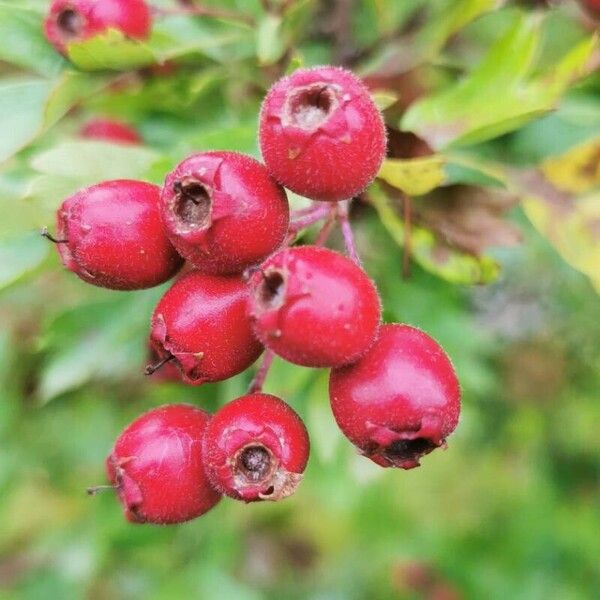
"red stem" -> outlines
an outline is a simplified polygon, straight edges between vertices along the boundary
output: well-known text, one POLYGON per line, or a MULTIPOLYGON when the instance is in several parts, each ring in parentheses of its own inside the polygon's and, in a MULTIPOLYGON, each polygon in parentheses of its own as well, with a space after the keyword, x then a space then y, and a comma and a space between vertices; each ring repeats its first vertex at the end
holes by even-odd
POLYGON ((349 208, 351 200, 346 200, 338 202, 337 210, 337 214, 344 240, 346 250, 349 256, 358 266, 363 266, 357 251, 353 233, 349 220, 349 208))
POLYGON ((248 389, 248 393, 254 393, 262 391, 263 386, 270 368, 272 364, 275 354, 271 350, 267 349, 264 354, 262 362, 259 368, 248 389))

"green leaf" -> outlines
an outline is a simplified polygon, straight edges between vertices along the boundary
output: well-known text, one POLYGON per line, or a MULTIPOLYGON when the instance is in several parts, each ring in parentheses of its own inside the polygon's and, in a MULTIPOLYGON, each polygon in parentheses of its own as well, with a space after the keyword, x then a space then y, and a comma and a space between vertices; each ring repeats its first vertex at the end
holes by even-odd
POLYGON ((126 178, 142 178, 161 157, 158 152, 141 146, 125 146, 102 141, 87 140, 63 142, 52 148, 36 155, 31 161, 31 167, 39 173, 83 183, 91 183, 103 180, 126 178))
POLYGON ((44 363, 38 391, 41 401, 46 402, 63 393, 79 386, 92 379, 105 379, 112 380, 129 376, 133 373, 141 373, 141 366, 146 355, 145 338, 152 309, 163 288, 157 288, 141 292, 118 294, 108 301, 81 304, 60 314, 49 326, 42 341, 42 347, 48 356, 44 363))
POLYGON ((399 100, 399 95, 395 91, 391 90, 382 89, 378 89, 371 92, 371 96, 379 110, 383 111, 392 106, 399 100))
POLYGON ((17 77, 4 79, 0 83, 0 162, 9 158, 46 130, 62 117, 75 103, 105 85, 104 80, 92 78, 84 74, 68 71, 53 81, 37 78, 27 78, 17 77))
POLYGON ((111 28, 104 33, 82 41, 70 43, 67 49, 69 59, 80 68, 87 71, 104 70, 112 70, 123 71, 153 64, 157 61, 155 54, 146 43, 127 38, 121 31, 111 28))
POLYGON ((416 42, 429 58, 433 58, 445 45, 450 38, 469 23, 482 15, 499 7, 499 0, 452 0, 448 2, 431 3, 432 13, 418 34, 416 42))
POLYGON ((412 105, 402 119, 401 128, 406 131, 411 131, 423 138, 434 148, 471 144, 493 138, 519 127, 532 119, 553 109, 563 92, 571 82, 586 72, 591 55, 597 45, 597 39, 593 37, 573 48, 552 70, 533 79, 529 78, 540 39, 540 20, 532 16, 518 15, 509 31, 493 45, 479 65, 466 78, 449 89, 424 99, 412 105))
MULTIPOLYGON (((452 283, 463 284, 484 284, 495 280, 499 274, 499 264, 490 257, 486 256, 477 257, 469 254, 459 252, 437 243, 435 237, 429 230, 413 225, 410 234, 410 245, 412 257, 426 270, 452 283)), ((377 211, 384 226, 397 244, 404 247, 407 241, 406 229, 404 223, 396 213, 391 205, 387 196, 377 184, 372 184, 368 191, 369 199, 377 211)))
POLYGON ((49 249, 48 243, 37 233, 28 233, 17 237, 0 241, 0 289, 7 287, 24 276, 32 272, 41 265, 48 253, 49 249))
POLYGON ((75 42, 68 45, 68 56, 73 63, 85 71, 100 71, 105 70, 124 71, 161 63, 195 53, 200 53, 218 61, 228 61, 238 52, 244 53, 244 43, 249 38, 248 31, 240 28, 207 28, 197 20, 177 18, 166 18, 154 27, 150 39, 146 41, 134 40, 126 37, 119 30, 110 29, 103 33, 83 41, 75 42))
MULTIPOLYGON (((574 197, 571 193, 558 189, 544 174, 542 170, 531 170, 512 172, 512 183, 522 196, 522 204, 525 214, 537 230, 546 238, 569 265, 587 276, 596 290, 600 293, 600 230, 598 226, 600 222, 600 192, 595 192, 580 198, 574 197)), ((567 152, 568 157, 573 156, 567 152)))
POLYGON ((39 79, 7 78, 0 82, 0 162, 4 161, 28 143, 43 126, 44 114, 44 108, 52 88, 52 83, 46 80, 39 79))
POLYGON ((417 196, 425 194, 440 186, 446 177, 444 169, 445 159, 437 154, 423 158, 405 159, 386 159, 377 176, 390 185, 402 191, 410 196, 417 196))
POLYGON ((282 19, 280 16, 267 13, 259 22, 256 34, 257 57, 260 64, 265 65, 273 64, 281 58, 285 50, 285 44, 282 35, 282 19))
POLYGON ((41 14, 23 7, 0 3, 0 61, 19 66, 46 77, 55 77, 64 68, 65 62, 63 58, 47 41, 43 35, 41 14))
POLYGON ((100 141, 84 140, 64 142, 34 156, 29 164, 38 175, 34 177, 20 200, 19 213, 24 215, 19 222, 22 227, 39 228, 52 222, 52 215, 61 201, 81 188, 107 180, 124 178, 148 180, 154 166, 162 160, 161 155, 154 151, 140 146, 126 146, 100 141), (22 219, 28 219, 25 224, 22 219))

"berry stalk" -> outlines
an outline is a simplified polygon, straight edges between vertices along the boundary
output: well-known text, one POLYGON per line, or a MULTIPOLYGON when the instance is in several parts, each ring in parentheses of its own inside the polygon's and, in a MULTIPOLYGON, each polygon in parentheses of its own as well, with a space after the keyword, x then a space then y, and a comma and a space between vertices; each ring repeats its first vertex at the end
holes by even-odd
POLYGON ((358 266, 363 266, 357 251, 353 233, 349 220, 349 207, 351 200, 346 200, 338 203, 337 208, 338 221, 339 221, 343 237, 346 250, 349 256, 358 266))

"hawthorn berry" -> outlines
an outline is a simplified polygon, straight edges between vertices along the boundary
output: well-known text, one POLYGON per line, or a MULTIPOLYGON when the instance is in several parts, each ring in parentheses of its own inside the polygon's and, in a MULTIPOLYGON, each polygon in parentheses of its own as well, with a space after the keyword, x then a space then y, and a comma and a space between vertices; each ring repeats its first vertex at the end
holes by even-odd
POLYGON ((219 501, 221 496, 209 483, 204 471, 201 440, 211 416, 201 409, 185 404, 172 404, 153 409, 136 419, 120 434, 106 462, 108 479, 117 490, 127 520, 134 523, 174 524, 184 522, 200 516, 209 510, 219 501))
POLYGON ((97 286, 120 290, 131 290, 153 287, 170 279, 179 269, 183 262, 167 238, 160 216, 159 205, 160 187, 148 183, 131 180, 115 180, 101 183, 81 190, 65 200, 57 211, 57 239, 47 234, 43 234, 55 241, 64 266, 83 280, 97 286))
POLYGON ((216 274, 238 273, 249 266, 258 263, 275 250, 282 242, 288 229, 289 209, 285 191, 269 175, 265 167, 253 158, 235 152, 207 152, 191 156, 178 165, 166 178, 161 198, 161 209, 168 236, 181 255, 193 263, 195 267, 204 272, 216 274))
POLYGON ((149 38, 152 22, 150 8, 144 0, 53 0, 48 13, 44 22, 44 30, 46 38, 60 53, 66 55, 69 43, 80 42, 103 33, 112 28, 118 30, 126 37, 141 40, 149 38))
POLYGON ((266 500, 277 501, 293 494, 301 480, 309 456, 309 438, 303 422, 290 406, 276 396, 260 393, 244 395, 225 405, 214 415, 204 434, 203 441, 204 468, 211 483, 220 492, 233 498, 247 502, 266 500))
POLYGON ((380 302, 376 288, 364 271, 348 258, 329 249, 313 246, 299 246, 279 251, 265 261, 250 279, 249 313, 253 322, 254 331, 263 344, 288 361, 300 365, 314 367, 336 367, 353 362, 365 353, 375 339, 380 319, 380 302))
POLYGON ((332 370, 329 390, 333 414, 341 430, 359 449, 363 454, 381 466, 408 469, 419 466, 420 458, 442 445, 457 426, 460 410, 460 392, 459 383, 450 360, 438 343, 422 331, 407 325, 391 324, 381 326, 378 339, 366 355, 355 364, 332 370))
POLYGON ((137 131, 129 125, 115 120, 109 119, 98 118, 88 121, 80 130, 81 137, 91 139, 103 140, 115 143, 124 144, 139 144, 143 141, 137 131))
POLYGON ((263 159, 273 177, 292 191, 316 200, 336 201, 350 198, 360 193, 376 175, 384 158, 386 147, 386 135, 382 117, 363 83, 351 72, 338 67, 323 66, 307 69, 300 69, 276 82, 269 91, 260 110, 259 139, 263 159))
POLYGON ((257 359, 263 347, 253 334, 246 312, 248 289, 241 276, 218 276, 192 271, 178 279, 159 301, 152 318, 150 339, 152 347, 160 359, 158 364, 147 368, 147 373, 151 374, 165 362, 174 362, 179 368, 185 382, 196 385, 224 380, 246 369, 257 359))

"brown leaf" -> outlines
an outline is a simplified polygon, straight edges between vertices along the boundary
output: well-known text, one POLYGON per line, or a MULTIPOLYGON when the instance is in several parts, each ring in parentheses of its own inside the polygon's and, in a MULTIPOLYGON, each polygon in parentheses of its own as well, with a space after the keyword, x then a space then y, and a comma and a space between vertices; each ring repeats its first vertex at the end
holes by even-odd
POLYGON ((486 248, 496 246, 512 246, 521 242, 521 235, 518 229, 504 218, 505 213, 511 209, 518 201, 516 197, 503 190, 457 185, 438 189, 424 198, 417 207, 416 218, 419 223, 432 231, 449 246, 477 256, 481 255, 486 248))

